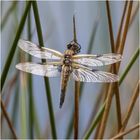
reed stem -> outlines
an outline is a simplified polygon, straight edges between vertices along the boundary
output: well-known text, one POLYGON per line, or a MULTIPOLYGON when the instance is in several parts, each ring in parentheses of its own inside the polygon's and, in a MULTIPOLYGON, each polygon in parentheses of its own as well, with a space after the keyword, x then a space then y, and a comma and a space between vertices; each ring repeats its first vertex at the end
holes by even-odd
MULTIPOLYGON (((93 27, 90 39, 88 47, 87 54, 90 54, 92 50, 93 47, 91 46, 93 46, 96 33, 99 23, 99 18, 97 15, 97 18, 93 26, 93 27)), ((70 122, 69 122, 67 131, 66 136, 67 140, 69 138, 72 132, 73 125, 73 121, 74 111, 72 111, 70 122)), ((84 84, 84 83, 80 83, 80 91, 79 100, 80 102, 83 94, 84 84)))
POLYGON ((125 44, 127 34, 130 22, 130 19, 132 11, 133 1, 129 1, 128 11, 125 23, 123 32, 121 41, 119 46, 117 50, 117 53, 121 53, 122 54, 125 44))
POLYGON ((120 131, 121 132, 123 132, 127 124, 132 112, 134 106, 139 95, 139 89, 140 81, 138 81, 136 86, 134 90, 130 101, 128 107, 127 112, 126 112, 123 120, 122 127, 120 131))
MULTIPOLYGON (((49 114, 51 126, 52 134, 53 139, 57 139, 57 136, 55 124, 55 120, 53 108, 52 101, 50 86, 49 79, 46 77, 44 77, 45 86, 47 98, 48 104, 49 114)), ((39 15, 37 4, 37 3, 36 1, 32 1, 32 3, 34 14, 35 20, 37 31, 37 32, 39 43, 40 46, 44 46, 42 31, 41 26, 39 15)), ((44 60, 41 61, 44 62, 44 60)))
POLYGON ((73 38, 74 42, 77 42, 76 30, 75 19, 75 15, 73 15, 73 38))
MULTIPOLYGON (((74 110, 75 108, 74 115, 74 139, 78 139, 78 134, 79 120, 79 101, 80 87, 80 82, 79 81, 75 81, 75 106, 74 110)), ((77 42, 76 30, 75 15, 73 17, 73 38, 74 42, 77 42)))
POLYGON ((74 119, 74 139, 78 139, 78 134, 79 120, 79 100, 80 86, 80 82, 79 81, 75 81, 75 106, 74 119))
POLYGON ((9 117, 3 102, 0 96, 1 107, 3 114, 4 115, 10 129, 13 135, 14 139, 17 139, 17 136, 14 129, 11 121, 9 117))
POLYGON ((135 62, 139 55, 140 48, 137 48, 136 52, 135 52, 130 61, 126 67, 123 73, 120 78, 119 83, 120 86, 121 84, 125 78, 131 68, 135 62))
POLYGON ((88 129, 84 137, 84 139, 89 139, 89 138, 92 133, 94 129, 97 125, 102 116, 103 113, 105 108, 105 103, 107 102, 104 102, 104 103, 100 108, 95 117, 92 123, 91 124, 90 128, 88 129))
POLYGON ((1 81, 1 92, 2 90, 6 79, 11 63, 16 50, 17 44, 21 34, 24 27, 24 26, 28 12, 31 6, 31 2, 28 2, 22 17, 17 31, 16 35, 10 50, 8 56, 6 60, 6 62, 4 66, 4 68, 2 72, 1 81))
MULTIPOLYGON (((131 26, 136 16, 139 11, 139 2, 137 1, 138 4, 137 5, 132 15, 129 23, 129 27, 131 26)), ((131 28, 129 28, 129 29, 130 29, 131 28)))
MULTIPOLYGON (((101 138, 99 139, 103 138, 104 133, 106 124, 107 122, 107 120, 110 108, 113 95, 112 89, 114 88, 114 84, 110 84, 107 95, 107 101, 105 109, 102 120, 101 119, 101 124, 98 135, 98 138, 101 138)), ((132 9, 132 5, 133 3, 131 0, 129 3, 128 11, 127 15, 124 29, 122 39, 118 49, 117 52, 122 54, 122 51, 123 53, 125 43, 128 30, 128 27, 130 19, 132 9)), ((118 72, 120 65, 118 65, 116 69, 117 71, 118 72)))
POLYGON ((118 139, 123 136, 139 128, 140 126, 140 124, 137 124, 135 125, 131 128, 128 130, 122 132, 118 134, 112 138, 111 139, 111 140, 118 139))
POLYGON ((118 32, 116 42, 116 49, 119 47, 120 43, 120 42, 122 31, 123 26, 125 18, 127 8, 128 4, 128 1, 125 1, 125 3, 122 16, 121 19, 121 20, 118 32))
MULTIPOLYGON (((29 83, 28 81, 29 88, 28 86, 29 96, 29 114, 28 112, 29 116, 29 138, 32 139, 33 139, 34 135, 34 130, 33 132, 34 126, 33 127, 34 121, 34 108, 33 110, 34 106, 33 96, 32 81, 32 75, 30 74, 28 75, 28 79, 29 83)), ((32 41, 30 40, 32 39, 31 32, 31 13, 29 9, 28 16, 27 28, 27 32, 28 40, 32 41)), ((32 57, 30 55, 29 57, 29 61, 32 61, 32 57)))
MULTIPOLYGON (((139 48, 138 48, 135 53, 132 57, 129 63, 121 76, 118 84, 120 85, 118 86, 120 86, 128 73, 131 68, 138 57, 139 55, 139 48)), ((97 136, 94 137, 97 138, 97 136)), ((97 134, 96 133, 96 135, 97 135, 97 134)))
MULTIPOLYGON (((107 13, 108 21, 109 29, 110 37, 111 47, 112 53, 115 53, 116 51, 114 40, 113 30, 112 25, 112 21, 111 17, 110 8, 109 1, 106 1, 106 5, 107 13)), ((118 131, 120 129, 122 124, 121 119, 121 111, 120 98, 119 87, 117 83, 113 83, 116 84, 114 86, 116 90, 115 92, 116 106, 117 113, 118 123, 118 131)), ((113 64, 113 73, 117 74, 116 65, 117 64, 113 64)))
POLYGON ((106 6, 107 14, 108 22, 110 37, 111 49, 114 54, 115 52, 115 47, 114 38, 112 25, 112 21, 111 17, 110 8, 109 1, 107 0, 106 2, 106 6))

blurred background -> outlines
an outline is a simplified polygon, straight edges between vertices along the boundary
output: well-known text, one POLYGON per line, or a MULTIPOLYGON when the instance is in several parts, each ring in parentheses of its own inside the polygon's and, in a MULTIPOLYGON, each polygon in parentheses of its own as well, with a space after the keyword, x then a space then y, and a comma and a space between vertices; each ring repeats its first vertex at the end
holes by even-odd
MULTIPOLYGON (((78 43, 81 45, 81 53, 102 54, 111 52, 111 48, 105 1, 67 1, 37 1, 38 7, 43 36, 45 47, 51 48, 56 50, 62 52, 66 49, 66 45, 73 39, 73 29, 72 18, 74 14, 76 18, 76 27, 78 43)), ((20 55, 23 61, 29 61, 29 55, 23 52, 17 47, 16 52, 14 55, 2 93, 2 98, 5 104, 7 111, 19 138, 31 138, 30 117, 30 104, 29 102, 30 90, 28 75, 17 71, 15 65, 21 61, 20 55)), ((17 31, 19 23, 26 6, 26 2, 22 1, 2 1, 1 6, 1 73, 4 66, 9 52, 17 31), (11 6, 13 8, 7 15, 7 13, 11 6)), ((32 93, 31 97, 33 101, 34 111, 33 138, 52 138, 51 133, 51 129, 45 87, 43 77, 34 75, 32 75, 32 93)), ((57 138, 66 138, 68 135, 68 129, 74 108, 74 81, 70 79, 67 90, 65 101, 62 109, 59 108, 60 88, 60 77, 56 78, 49 78, 51 90, 52 101, 54 112, 57 134, 57 138)), ((91 83, 85 83, 80 101, 79 120, 79 138, 82 138, 86 130, 89 126, 89 120, 95 115, 94 110, 97 110, 103 102, 96 104, 97 99, 103 90, 101 88, 107 84, 91 83)), ((134 53, 139 46, 139 20, 138 9, 132 22, 129 27, 125 45, 123 54, 123 58, 118 75, 121 76, 134 53)), ((136 84, 139 78, 139 65, 138 58, 120 86, 120 95, 122 111, 122 115, 126 110, 136 84)), ((110 7, 113 27, 114 39, 116 40, 122 14, 125 2, 123 1, 110 1, 110 7)), ((113 99, 105 133, 105 138, 108 138, 113 135, 116 123, 116 117, 115 100, 113 99)), ((31 6, 30 18, 31 26, 31 41, 39 45, 33 11, 31 6)), ((13 137, 3 116, 1 116, 2 120, 1 124, 2 128, 2 138, 9 138, 13 137)), ((128 127, 138 122, 138 100, 137 100, 128 124, 128 127)), ((20 38, 28 40, 28 22, 26 21, 22 34, 20 38)), ((126 138, 134 138, 139 132, 135 131, 126 136, 126 138)), ((139 4, 137 1, 133 2, 132 15, 139 4)), ((109 67, 102 67, 98 69, 107 71, 109 67)), ((32 58, 32 61, 37 62, 41 61, 39 59, 32 58)), ((71 133, 68 138, 73 138, 73 133, 71 133)), ((95 132, 93 132, 90 138, 93 138, 95 132)))

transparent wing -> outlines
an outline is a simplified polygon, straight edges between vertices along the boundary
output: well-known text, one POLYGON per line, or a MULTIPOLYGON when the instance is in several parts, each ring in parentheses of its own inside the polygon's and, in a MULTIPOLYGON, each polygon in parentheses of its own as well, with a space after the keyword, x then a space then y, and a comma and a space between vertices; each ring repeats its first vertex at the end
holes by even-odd
POLYGON ((84 82, 115 82, 119 80, 117 79, 119 79, 117 75, 102 71, 94 70, 92 70, 92 71, 80 68, 76 69, 74 69, 72 73, 72 76, 74 80, 84 82))
POLYGON ((122 58, 120 54, 119 54, 109 53, 111 54, 96 55, 87 55, 89 54, 85 55, 87 54, 79 55, 75 55, 71 58, 73 58, 73 62, 81 64, 87 66, 92 66, 90 67, 95 66, 100 66, 107 65, 115 63, 119 61, 121 61, 122 58))
POLYGON ((43 47, 39 47, 39 46, 29 41, 24 40, 20 39, 18 43, 18 46, 23 50, 31 55, 35 57, 37 57, 41 59, 49 59, 60 60, 63 56, 63 54, 59 52, 52 49, 47 48, 43 47))
POLYGON ((55 77, 60 76, 60 72, 61 72, 60 66, 48 65, 35 64, 35 63, 26 62, 24 63, 20 63, 16 65, 16 68, 22 71, 30 73, 37 75, 49 77, 55 77))

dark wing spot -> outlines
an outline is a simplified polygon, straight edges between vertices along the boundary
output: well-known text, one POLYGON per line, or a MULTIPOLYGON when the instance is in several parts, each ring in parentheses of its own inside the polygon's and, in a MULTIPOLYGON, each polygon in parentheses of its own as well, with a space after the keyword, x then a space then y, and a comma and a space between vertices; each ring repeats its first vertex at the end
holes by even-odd
POLYGON ((96 58, 103 56, 102 54, 97 54, 96 58))
POLYGON ((99 71, 96 69, 92 69, 92 72, 99 71))

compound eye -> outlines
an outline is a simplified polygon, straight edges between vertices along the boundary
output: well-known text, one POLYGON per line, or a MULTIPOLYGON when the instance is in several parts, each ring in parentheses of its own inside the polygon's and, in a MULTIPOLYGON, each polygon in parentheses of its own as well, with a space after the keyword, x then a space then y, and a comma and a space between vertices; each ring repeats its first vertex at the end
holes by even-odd
POLYGON ((70 49, 72 45, 70 43, 69 45, 68 43, 67 48, 70 49))

